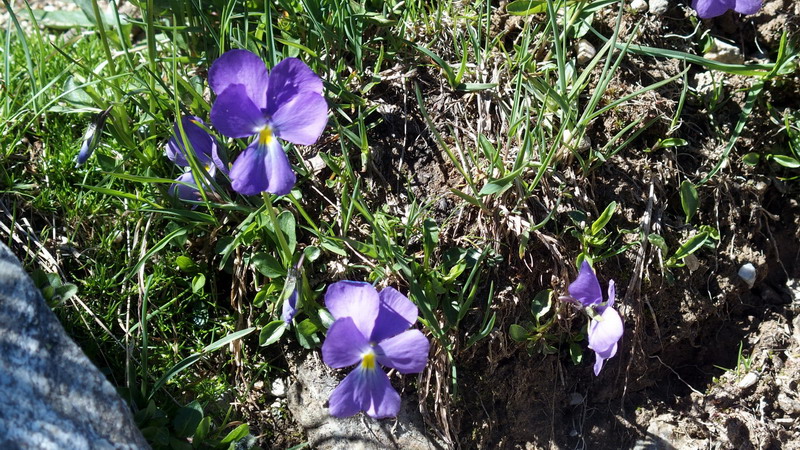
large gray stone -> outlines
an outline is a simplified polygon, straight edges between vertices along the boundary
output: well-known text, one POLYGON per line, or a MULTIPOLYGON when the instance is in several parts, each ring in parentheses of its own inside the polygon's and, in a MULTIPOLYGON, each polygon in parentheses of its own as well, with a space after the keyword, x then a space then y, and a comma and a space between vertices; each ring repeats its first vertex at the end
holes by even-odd
POLYGON ((33 449, 136 449, 149 447, 137 428, 127 406, 104 376, 69 337, 15 256, 0 242, 0 400, 0 449, 28 448, 33 449))
POLYGON ((386 449, 421 450, 437 450, 446 447, 427 433, 415 399, 402 398, 401 409, 396 419, 375 420, 361 413, 349 418, 339 419, 331 416, 328 411, 327 401, 330 394, 340 381, 331 370, 326 367, 315 353, 292 355, 301 361, 295 361, 290 355, 291 369, 296 381, 290 385, 287 397, 289 409, 293 417, 305 430, 311 447, 322 450, 363 450, 386 449))

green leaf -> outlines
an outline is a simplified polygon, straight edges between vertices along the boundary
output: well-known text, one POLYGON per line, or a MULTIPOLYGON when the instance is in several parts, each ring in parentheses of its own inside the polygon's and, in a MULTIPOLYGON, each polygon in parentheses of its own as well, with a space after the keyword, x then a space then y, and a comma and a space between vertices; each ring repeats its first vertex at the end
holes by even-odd
POLYGON ((538 292, 534 298, 531 303, 531 312, 535 319, 538 321, 546 314, 550 311, 552 302, 552 290, 546 289, 538 292))
POLYGON ((545 0, 517 0, 510 3, 505 7, 508 14, 520 16, 544 13, 547 8, 545 0))
POLYGON ((331 240, 325 240, 321 243, 321 247, 338 255, 344 257, 348 256, 347 252, 339 245, 335 242, 331 240))
POLYGON ((289 211, 283 211, 278 217, 278 222, 279 226, 287 238, 288 245, 291 252, 294 253, 296 246, 297 241, 296 234, 296 221, 294 215, 289 211))
POLYGON ((318 331, 318 327, 309 319, 306 319, 299 323, 297 328, 299 333, 305 336, 310 336, 314 333, 318 331))
POLYGON ((62 285, 55 288, 55 295, 58 299, 59 302, 64 302, 73 296, 77 294, 79 288, 75 285, 70 283, 66 283, 62 285))
POLYGON ((435 249, 435 248, 439 241, 439 228, 437 222, 430 218, 426 218, 423 223, 423 244, 425 263, 426 268, 429 260, 435 249))
POLYGON ((203 350, 204 353, 207 353, 225 346, 234 341, 240 339, 256 330, 253 326, 230 334, 224 337, 205 347, 203 350))
POLYGON ((456 90, 463 92, 475 92, 492 89, 497 87, 498 83, 460 83, 455 86, 456 90))
POLYGON ((752 166, 756 166, 758 163, 760 159, 760 155, 759 154, 754 152, 751 152, 746 154, 742 157, 742 161, 746 164, 752 166))
POLYGON ((525 167, 522 167, 501 178, 487 182, 481 190, 478 195, 483 196, 501 193, 508 189, 516 178, 521 174, 525 167))
POLYGON ((211 417, 204 417, 200 422, 197 427, 193 436, 193 442, 197 442, 202 443, 205 439, 210 431, 211 423, 211 417))
POLYGON ((800 162, 796 159, 792 157, 784 155, 770 155, 771 159, 780 165, 787 168, 800 168, 800 162))
POLYGON ((580 364, 583 358, 583 349, 578 343, 574 342, 570 342, 569 347, 569 351, 571 359, 574 365, 580 364))
POLYGON ((451 190, 452 193, 476 207, 481 207, 481 202, 474 197, 467 194, 457 189, 453 188, 451 190))
POLYGON ((448 84, 453 85, 455 81, 456 76, 451 66, 435 53, 427 48, 420 45, 413 46, 420 52, 426 55, 437 65, 444 71, 448 84))
POLYGON ((285 275, 286 270, 276 258, 269 254, 264 252, 258 252, 251 257, 250 263, 256 270, 265 276, 271 278, 276 278, 285 275))
POLYGON ((321 251, 318 247, 314 246, 306 246, 303 251, 305 258, 310 262, 317 260, 321 255, 321 251))
POLYGON ((312 349, 320 345, 321 341, 317 334, 318 328, 310 319, 305 319, 296 326, 295 330, 297 339, 301 346, 307 349, 312 349))
POLYGON ((582 227, 584 223, 588 220, 588 216, 583 211, 575 210, 571 210, 566 213, 567 217, 571 220, 574 225, 578 227, 582 227))
POLYGON ((244 438, 249 435, 249 428, 248 424, 241 424, 236 428, 229 433, 219 444, 226 444, 238 441, 244 438))
POLYGON ((527 330, 523 327, 517 324, 512 324, 509 328, 509 334, 512 340, 519 342, 523 342, 527 340, 528 336, 527 330))
POLYGON ((197 294, 202 291, 204 287, 206 282, 206 278, 204 274, 199 273, 194 276, 191 285, 193 293, 197 294))
POLYGON ((199 402, 195 400, 178 410, 172 422, 175 432, 178 436, 183 438, 192 437, 203 419, 203 410, 199 402))
POLYGON ((684 180, 680 186, 680 195, 682 207, 686 218, 686 222, 688 223, 698 210, 699 202, 698 194, 694 185, 690 181, 684 180))
POLYGON ((663 254, 666 254, 668 250, 665 239, 661 236, 654 233, 648 234, 648 241, 662 250, 663 254))
POLYGON ((64 95, 62 97, 66 102, 75 107, 87 110, 95 110, 96 106, 93 99, 77 84, 72 76, 68 76, 65 81, 63 88, 64 95))
POLYGON ((267 299, 268 293, 266 289, 262 289, 257 292, 253 300, 253 306, 257 308, 262 308, 265 303, 267 299))
POLYGON ((709 232, 705 231, 697 234, 689 239, 677 249, 674 255, 670 257, 666 264, 669 267, 675 267, 682 266, 681 260, 687 256, 694 253, 704 245, 709 236, 709 232))
POLYGON ((486 138, 484 134, 480 133, 479 136, 479 147, 483 150, 484 154, 488 160, 494 162, 497 156, 498 152, 490 141, 486 138))
POLYGON ((277 342, 281 338, 288 326, 288 324, 282 320, 276 320, 269 323, 261 329, 259 336, 259 346, 268 346, 277 342))
POLYGON ((668 148, 688 145, 688 141, 684 139, 676 138, 666 138, 668 139, 663 139, 658 142, 656 146, 658 148, 668 148))
POLYGON ((179 269, 185 272, 190 273, 196 273, 200 268, 191 258, 184 256, 178 256, 175 261, 179 269))
POLYGON ((598 218, 598 219, 593 222, 591 226, 591 234, 594 235, 598 234, 606 225, 610 220, 617 208, 617 203, 613 200, 605 209, 598 218))

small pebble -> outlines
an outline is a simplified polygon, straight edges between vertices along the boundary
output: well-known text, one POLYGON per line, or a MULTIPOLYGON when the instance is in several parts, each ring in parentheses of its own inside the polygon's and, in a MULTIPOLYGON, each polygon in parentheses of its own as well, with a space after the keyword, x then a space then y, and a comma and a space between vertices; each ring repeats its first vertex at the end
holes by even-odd
POLYGON ((747 284, 749 288, 753 287, 756 280, 756 269, 752 263, 746 263, 741 266, 738 272, 738 276, 747 284))
POLYGON ((649 6, 646 0, 633 0, 630 5, 630 6, 632 10, 640 13, 644 12, 648 10, 649 6))
POLYGON ((694 255, 693 254, 689 254, 683 260, 690 272, 693 272, 699 269, 700 265, 698 258, 694 255))
POLYGON ((595 57, 596 53, 596 49, 590 42, 585 39, 580 39, 576 46, 577 60, 579 64, 583 65, 588 63, 595 57))
POLYGON ((713 41, 713 45, 710 51, 704 54, 705 58, 722 63, 735 64, 740 64, 744 62, 744 58, 739 48, 721 40, 714 38, 713 41))
POLYGON ((758 381, 759 377, 756 372, 749 372, 741 379, 737 385, 741 389, 746 389, 754 385, 758 381))
POLYGON ((570 406, 576 406, 582 404, 584 400, 583 396, 580 393, 574 392, 569 395, 568 400, 570 406))
POLYGON ((283 379, 277 378, 272 382, 270 390, 270 394, 276 397, 286 397, 286 385, 283 379))
POLYGON ((665 14, 668 10, 669 6, 669 0, 650 0, 649 5, 649 13, 656 15, 661 15, 665 14))

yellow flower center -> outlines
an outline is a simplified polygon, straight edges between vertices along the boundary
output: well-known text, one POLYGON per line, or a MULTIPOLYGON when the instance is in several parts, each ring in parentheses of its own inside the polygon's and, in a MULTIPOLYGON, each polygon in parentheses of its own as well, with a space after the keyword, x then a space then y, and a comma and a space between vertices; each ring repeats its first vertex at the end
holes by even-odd
POLYGON ((273 135, 272 130, 270 126, 266 126, 266 127, 262 129, 259 133, 258 141, 260 145, 269 145, 273 139, 273 135))
POLYGON ((362 366, 366 369, 370 369, 370 370, 374 369, 376 365, 375 360, 375 353, 372 351, 368 351, 370 352, 365 353, 362 358, 362 366))

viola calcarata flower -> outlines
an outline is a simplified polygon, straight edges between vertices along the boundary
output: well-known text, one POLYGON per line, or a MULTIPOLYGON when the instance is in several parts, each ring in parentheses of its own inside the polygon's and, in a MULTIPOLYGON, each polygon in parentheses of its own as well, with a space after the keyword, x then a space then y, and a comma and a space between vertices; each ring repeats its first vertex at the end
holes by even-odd
POLYGON ((316 142, 327 124, 327 103, 322 95, 323 87, 322 81, 307 65, 297 58, 285 58, 269 72, 260 57, 247 50, 237 49, 226 52, 214 62, 209 71, 209 84, 217 96, 210 114, 212 123, 221 134, 234 138, 244 138, 255 137, 251 143, 234 162, 230 174, 233 190, 245 195, 253 195, 265 192, 281 195, 288 194, 297 180, 287 157, 277 137, 299 145, 310 145, 316 142))
POLYGON ((322 349, 323 361, 334 369, 357 365, 332 392, 329 401, 330 414, 336 417, 348 417, 364 410, 368 416, 375 418, 396 417, 400 407, 400 396, 392 386, 388 377, 380 366, 392 368, 403 374, 419 373, 425 368, 428 359, 429 341, 418 329, 408 329, 417 321, 418 309, 407 297, 391 287, 384 288, 380 293, 369 283, 346 281, 340 281, 329 286, 325 296, 325 304, 335 320, 329 329, 322 349))
POLYGON ((725 13, 729 10, 733 10, 741 14, 748 15, 754 14, 759 11, 762 5, 762 0, 692 0, 692 8, 695 9, 699 17, 703 19, 713 18, 721 15, 725 13))
POLYGON ((182 200, 199 201, 200 197, 194 175, 190 168, 187 153, 190 148, 201 167, 213 178, 218 170, 227 173, 227 169, 219 156, 217 139, 201 127, 205 124, 200 118, 193 116, 183 116, 181 120, 184 133, 190 144, 187 148, 181 134, 178 123, 174 123, 174 136, 169 139, 165 152, 166 156, 177 165, 189 169, 175 180, 178 181, 170 187, 170 194, 175 195, 182 200))
POLYGON ((624 329, 623 323, 619 314, 613 307, 615 300, 615 284, 613 280, 609 280, 608 291, 608 300, 604 303, 601 287, 595 273, 587 261, 583 261, 578 277, 569 285, 568 289, 570 296, 561 297, 562 300, 573 302, 582 308, 590 317, 588 332, 589 348, 595 352, 596 356, 594 367, 594 375, 599 375, 605 361, 616 354, 618 347, 618 342, 622 337, 624 329))
POLYGON ((83 142, 78 154, 75 159, 76 163, 75 167, 77 168, 86 163, 86 162, 93 153, 100 141, 107 118, 111 111, 112 107, 108 107, 107 109, 99 113, 93 121, 89 125, 84 135, 83 142))

